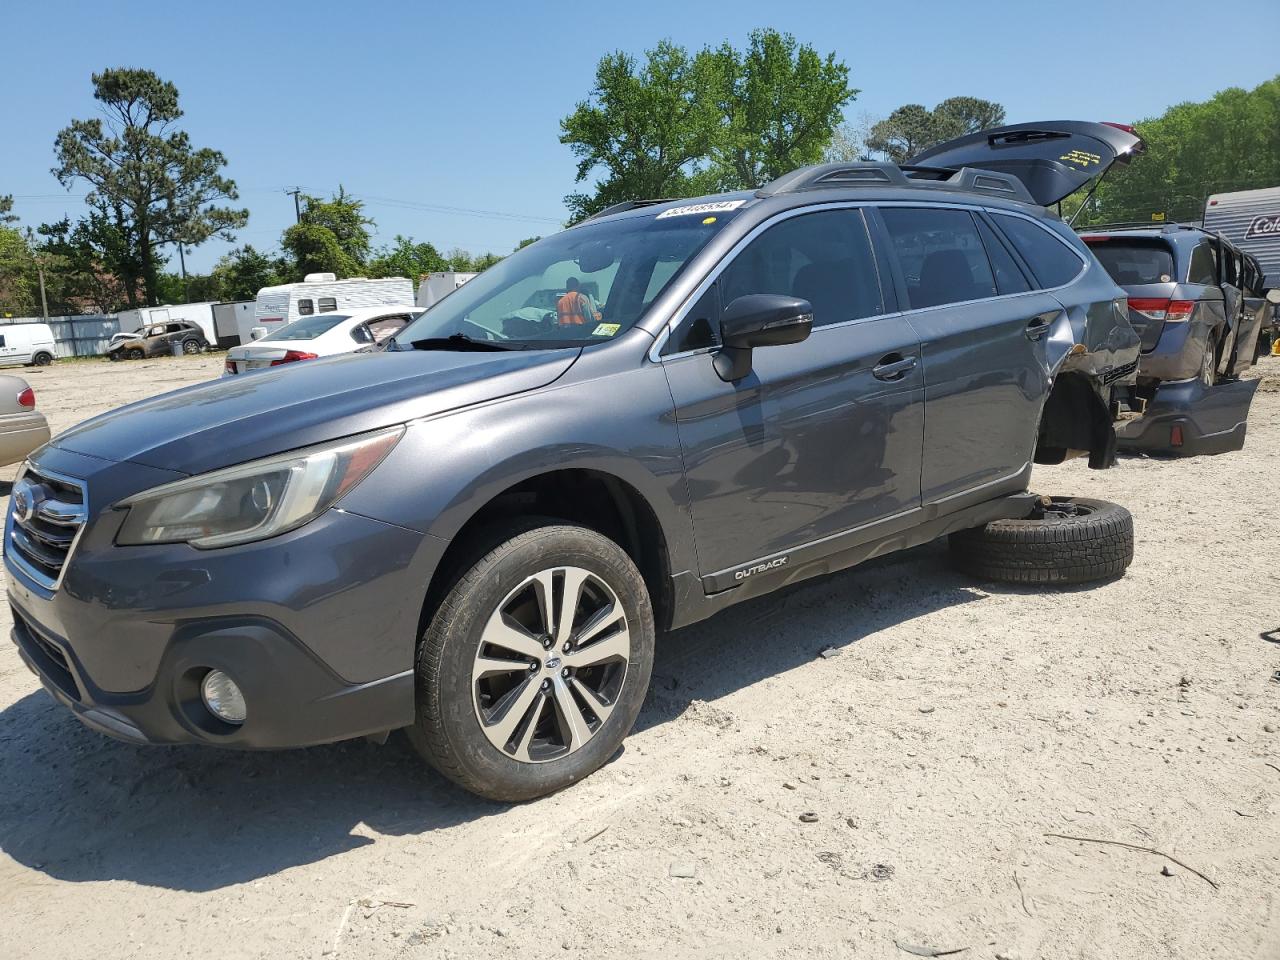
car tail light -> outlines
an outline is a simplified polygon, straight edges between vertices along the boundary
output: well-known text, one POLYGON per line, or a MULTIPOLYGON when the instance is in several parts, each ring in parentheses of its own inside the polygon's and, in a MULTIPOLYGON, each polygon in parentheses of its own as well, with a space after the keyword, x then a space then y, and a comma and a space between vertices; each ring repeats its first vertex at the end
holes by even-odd
POLYGON ((269 366, 275 366, 293 362, 319 358, 317 354, 309 352, 292 350, 288 350, 283 357, 271 361, 269 366))
POLYGON ((35 408, 35 395, 32 388, 27 387, 17 395, 17 400, 20 406, 27 408, 35 408))
POLYGON ((1188 319, 1194 309, 1195 302, 1184 300, 1172 300, 1164 298, 1136 298, 1130 297, 1128 301, 1130 309, 1152 320, 1179 321, 1188 319))
POLYGON ((1184 443, 1183 430, 1181 425, 1173 425, 1170 430, 1170 443, 1171 447, 1182 447, 1184 443))

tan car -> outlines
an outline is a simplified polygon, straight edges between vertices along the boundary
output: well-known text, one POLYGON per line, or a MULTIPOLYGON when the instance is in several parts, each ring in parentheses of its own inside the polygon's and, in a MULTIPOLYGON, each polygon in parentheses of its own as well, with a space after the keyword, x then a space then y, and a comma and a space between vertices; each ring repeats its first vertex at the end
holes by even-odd
POLYGON ((50 439, 50 431, 45 417, 35 409, 35 394, 25 379, 15 375, 0 375, 0 466, 20 461, 50 439))

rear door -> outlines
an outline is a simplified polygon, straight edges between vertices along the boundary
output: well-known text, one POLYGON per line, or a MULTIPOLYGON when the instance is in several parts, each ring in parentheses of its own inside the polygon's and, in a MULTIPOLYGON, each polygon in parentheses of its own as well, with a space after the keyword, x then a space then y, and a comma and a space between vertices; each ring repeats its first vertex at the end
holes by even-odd
POLYGON ((1127 163, 1144 151, 1146 145, 1131 128, 1113 124, 1077 121, 1049 121, 1005 126, 983 131, 940 144, 912 157, 907 163, 914 165, 947 168, 974 167, 1009 173, 1022 181, 1037 204, 1048 206, 1056 203, 1106 172, 1115 163, 1127 163))
POLYGON ((893 291, 882 287, 864 215, 855 208, 829 208, 789 215, 762 229, 732 257, 721 274, 708 280, 668 342, 662 360, 673 396, 704 588, 710 593, 736 585, 762 563, 784 564, 836 552, 852 538, 872 539, 886 522, 914 512, 920 505, 920 462, 924 427, 923 382, 917 338, 909 323, 893 309, 893 291), (722 381, 713 368, 722 308, 738 297, 753 293, 789 294, 809 300, 814 310, 814 329, 804 343, 755 349, 749 376, 733 384, 722 381))
POLYGON ((925 392, 925 426, 921 492, 923 504, 948 503, 958 508, 970 501, 1024 488, 1032 460, 1040 413, 1050 385, 1046 344, 1063 309, 1056 299, 1036 286, 980 211, 968 208, 885 204, 878 211, 893 256, 910 324, 920 336, 925 392))

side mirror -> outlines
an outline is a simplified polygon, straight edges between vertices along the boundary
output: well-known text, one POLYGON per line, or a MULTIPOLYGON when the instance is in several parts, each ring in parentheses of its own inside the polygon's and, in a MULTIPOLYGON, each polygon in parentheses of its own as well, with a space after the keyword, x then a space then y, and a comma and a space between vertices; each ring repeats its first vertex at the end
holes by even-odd
POLYGON ((1280 287, 1270 289, 1265 293, 1265 298, 1268 303, 1275 305, 1280 305, 1280 287))
POLYGON ((753 348, 798 343, 808 338, 812 329, 812 308, 809 302, 801 298, 772 294, 751 294, 734 299, 724 311, 720 322, 722 347, 713 360, 715 372, 726 382, 735 382, 750 373, 753 348))

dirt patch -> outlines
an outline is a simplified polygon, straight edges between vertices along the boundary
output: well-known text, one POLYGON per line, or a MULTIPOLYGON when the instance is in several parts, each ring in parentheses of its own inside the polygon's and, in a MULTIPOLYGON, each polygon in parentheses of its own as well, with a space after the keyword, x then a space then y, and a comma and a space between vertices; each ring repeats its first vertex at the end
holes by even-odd
MULTIPOLYGON (((949 570, 944 544, 930 545, 753 602, 660 640, 653 690, 636 732, 615 762, 574 789, 517 807, 480 802, 448 786, 400 747, 356 743, 267 755, 131 748, 90 733, 49 700, 6 643, 0 651, 0 939, 5 957, 362 957, 912 957, 900 947, 965 948, 969 958, 1272 958, 1280 955, 1280 718, 1280 553, 1275 532, 1280 451, 1280 360, 1265 359, 1244 452, 1178 463, 1130 457, 1104 473, 1078 462, 1036 470, 1034 489, 1119 500, 1136 516, 1137 558, 1125 578, 1088 589, 1038 590, 972 582, 949 570), (1162 851, 1213 879, 1216 888, 1164 856, 1048 834, 1121 841, 1162 851)), ((208 358, 58 365, 29 377, 56 431, 100 410, 218 374, 220 360, 208 358)))

